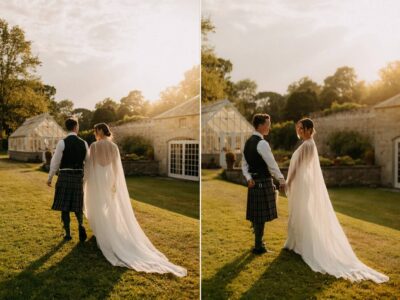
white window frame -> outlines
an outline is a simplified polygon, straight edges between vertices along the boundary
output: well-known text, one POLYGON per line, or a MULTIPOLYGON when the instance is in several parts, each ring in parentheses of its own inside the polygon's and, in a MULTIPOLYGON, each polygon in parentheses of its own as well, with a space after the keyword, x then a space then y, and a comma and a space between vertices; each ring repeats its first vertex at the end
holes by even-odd
MULTIPOLYGON (((198 165, 198 176, 184 175, 185 169, 185 148, 187 144, 195 144, 199 145, 199 142, 195 140, 173 140, 169 142, 168 143, 168 176, 174 178, 190 180, 194 181, 198 181, 200 177, 199 178, 200 170, 200 160, 199 158, 198 165), (173 144, 179 144, 183 145, 182 150, 182 174, 178 174, 172 173, 170 172, 171 168, 171 148, 173 144)), ((198 149, 199 153, 198 154, 199 156, 200 151, 199 147, 198 149)))
POLYGON ((399 137, 394 140, 395 145, 394 158, 394 187, 396 188, 400 188, 400 183, 398 174, 399 170, 399 160, 400 142, 400 137, 399 137))

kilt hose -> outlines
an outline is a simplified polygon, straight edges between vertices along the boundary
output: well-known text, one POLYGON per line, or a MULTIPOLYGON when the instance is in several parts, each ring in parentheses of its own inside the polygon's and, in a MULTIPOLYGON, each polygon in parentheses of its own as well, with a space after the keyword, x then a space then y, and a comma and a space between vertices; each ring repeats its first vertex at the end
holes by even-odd
POLYGON ((260 178, 258 179, 254 179, 256 185, 252 188, 248 188, 247 203, 246 219, 254 223, 262 223, 274 220, 278 217, 277 215, 275 186, 273 183, 272 178, 260 178))
POLYGON ((57 182, 55 188, 55 194, 52 209, 65 212, 71 212, 82 213, 83 209, 83 171, 60 171, 57 182))

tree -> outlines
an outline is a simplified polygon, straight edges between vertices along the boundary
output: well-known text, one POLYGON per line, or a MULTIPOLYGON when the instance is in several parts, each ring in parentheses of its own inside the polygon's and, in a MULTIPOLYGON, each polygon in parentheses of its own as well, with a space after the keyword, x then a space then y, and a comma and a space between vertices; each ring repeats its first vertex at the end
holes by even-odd
POLYGON ((178 85, 169 87, 160 93, 160 99, 151 105, 149 115, 153 116, 161 113, 167 110, 180 104, 181 103, 199 95, 200 91, 200 73, 199 66, 195 66, 184 73, 184 78, 178 85))
POLYGON ((249 79, 245 79, 237 82, 238 83, 233 84, 232 89, 229 96, 230 100, 234 102, 239 111, 250 121, 255 112, 256 108, 256 104, 255 99, 257 92, 257 83, 249 79))
POLYGON ((115 112, 116 112, 119 106, 119 104, 112 99, 108 97, 101 101, 95 104, 95 109, 102 108, 104 108, 112 110, 115 112))
POLYGON ((303 77, 299 80, 289 85, 287 89, 288 93, 288 94, 292 94, 294 92, 302 92, 307 91, 309 90, 315 92, 318 96, 321 91, 321 86, 319 85, 308 77, 306 76, 307 77, 303 77))
POLYGON ((331 106, 331 104, 335 101, 339 103, 352 102, 359 103, 361 98, 361 93, 360 88, 362 87, 357 80, 357 76, 354 69, 350 67, 345 66, 337 69, 334 75, 327 77, 324 81, 324 85, 320 96, 322 108, 326 108, 331 106))
POLYGON ((60 102, 54 101, 52 102, 50 111, 56 121, 60 126, 64 126, 65 120, 73 115, 74 104, 71 100, 65 99, 65 100, 58 101, 60 102))
POLYGON ((319 107, 317 96, 315 92, 308 90, 309 91, 295 92, 288 97, 285 109, 285 115, 287 120, 298 121, 299 119, 308 115, 312 112, 317 111, 319 107))
POLYGON ((142 92, 138 90, 133 90, 125 97, 124 97, 120 100, 120 104, 118 108, 117 109, 117 115, 118 119, 123 119, 126 115, 128 116, 139 115, 143 116, 147 114, 148 103, 142 94, 142 92))
POLYGON ((265 92, 260 92, 256 95, 255 99, 256 103, 256 113, 267 113, 270 115, 273 122, 280 122, 284 120, 284 112, 286 101, 285 97, 278 93, 267 91, 263 91, 265 92))
POLYGON ((194 66, 189 70, 184 73, 184 79, 180 82, 179 86, 180 92, 180 97, 181 97, 183 101, 185 101, 194 97, 200 94, 200 66, 199 65, 195 66, 194 66))
POLYGON ((400 61, 394 61, 389 63, 383 68, 379 72, 380 76, 379 80, 371 84, 366 87, 366 95, 363 99, 362 102, 369 105, 373 105, 392 97, 400 93, 400 61))
POLYGON ((26 110, 30 106, 35 104, 28 104, 26 96, 34 96, 36 100, 40 102, 36 109, 47 111, 47 107, 41 105, 46 99, 35 93, 32 87, 32 82, 39 81, 33 74, 40 63, 39 59, 31 53, 31 42, 26 40, 24 32, 20 27, 16 26, 10 28, 6 20, 0 19, 0 142, 3 138, 3 130, 9 127, 6 120, 7 118, 9 122, 12 111, 15 107, 26 110), (22 105, 23 102, 28 105, 22 105), (22 93, 26 93, 25 97, 22 93))
POLYGON ((209 33, 215 32, 215 28, 210 19, 202 19, 201 23, 202 39, 203 40, 201 54, 201 102, 210 102, 226 98, 232 85, 229 75, 232 70, 232 63, 228 60, 217 57, 212 47, 207 42, 209 33))
POLYGON ((92 126, 93 126, 98 123, 103 123, 101 122, 108 123, 113 122, 117 120, 117 112, 119 108, 120 105, 112 99, 110 98, 105 98, 105 99, 97 103, 96 102, 95 109, 92 119, 92 126))
POLYGON ((81 131, 85 131, 91 129, 92 127, 92 118, 94 113, 90 110, 85 108, 77 108, 72 111, 72 115, 77 116, 79 121, 79 126, 81 131))
POLYGON ((102 107, 98 108, 94 111, 91 123, 92 123, 92 128, 95 124, 102 123, 109 123, 113 122, 117 120, 116 112, 113 110, 106 107, 102 107))

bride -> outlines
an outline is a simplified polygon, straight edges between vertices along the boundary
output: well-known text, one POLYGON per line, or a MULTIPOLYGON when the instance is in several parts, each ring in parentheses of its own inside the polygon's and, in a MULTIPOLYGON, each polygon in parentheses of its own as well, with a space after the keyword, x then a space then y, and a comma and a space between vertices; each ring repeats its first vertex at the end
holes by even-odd
POLYGON ((106 258, 112 265, 125 267, 145 272, 166 273, 170 272, 180 277, 188 275, 186 269, 173 264, 161 253, 153 245, 142 230, 135 217, 131 204, 118 148, 111 140, 111 133, 106 123, 96 124, 94 129, 97 141, 91 145, 89 157, 85 164, 85 170, 84 211, 93 232, 96 237, 97 244, 106 258))
POLYGON ((371 280, 377 283, 387 282, 390 278, 374 270, 362 263, 356 256, 334 212, 321 171, 317 149, 313 139, 314 127, 311 119, 306 118, 299 121, 296 126, 297 135, 304 141, 300 147, 294 152, 290 162, 287 181, 287 189, 289 208, 288 237, 284 247, 301 255, 304 261, 316 272, 327 273, 338 278, 343 278, 352 281, 371 280))

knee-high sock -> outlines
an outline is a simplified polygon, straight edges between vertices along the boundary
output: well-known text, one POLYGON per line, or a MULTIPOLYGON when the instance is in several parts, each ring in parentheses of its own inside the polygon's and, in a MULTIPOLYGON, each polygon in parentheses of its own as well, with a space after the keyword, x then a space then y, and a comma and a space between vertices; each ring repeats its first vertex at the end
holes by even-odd
POLYGON ((263 238, 265 223, 266 222, 263 222, 259 223, 253 223, 254 230, 255 236, 255 248, 259 249, 260 248, 263 246, 262 242, 263 238))
POLYGON ((65 232, 66 230, 66 235, 70 235, 70 213, 65 211, 62 211, 61 216, 62 221, 64 226, 65 232))
POLYGON ((79 226, 82 226, 83 224, 83 213, 81 212, 75 212, 75 215, 77 219, 79 226))

